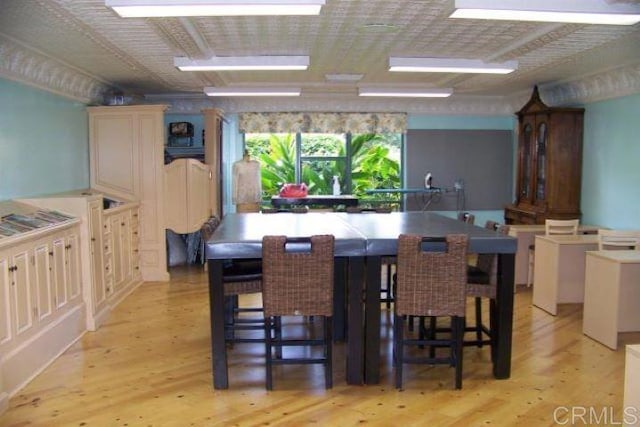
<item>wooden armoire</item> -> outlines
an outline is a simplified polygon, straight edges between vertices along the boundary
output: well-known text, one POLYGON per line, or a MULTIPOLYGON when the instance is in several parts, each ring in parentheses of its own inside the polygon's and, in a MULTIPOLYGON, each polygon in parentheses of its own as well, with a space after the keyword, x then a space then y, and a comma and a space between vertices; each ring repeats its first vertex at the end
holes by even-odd
POLYGON ((505 207, 505 223, 510 224, 544 224, 545 219, 571 219, 580 218, 583 124, 584 108, 562 108, 548 107, 541 100, 536 86, 531 98, 521 110, 516 113, 518 117, 518 145, 516 195, 514 203, 505 207))

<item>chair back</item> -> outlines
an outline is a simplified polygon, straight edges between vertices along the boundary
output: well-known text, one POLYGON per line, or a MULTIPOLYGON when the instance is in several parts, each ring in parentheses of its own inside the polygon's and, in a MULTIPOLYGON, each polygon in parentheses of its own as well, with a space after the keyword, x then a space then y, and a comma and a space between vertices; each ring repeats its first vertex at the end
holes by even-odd
POLYGON ((579 223, 579 219, 567 220, 563 220, 545 219, 545 231, 546 235, 577 235, 579 223))
POLYGON ((465 303, 468 236, 463 234, 455 235, 447 235, 445 239, 439 238, 427 238, 417 235, 404 235, 399 235, 398 244, 397 269, 397 285, 395 297, 396 315, 440 316, 465 316, 465 303), (446 251, 435 252, 423 250, 423 243, 438 241, 446 243, 446 251))
MULTIPOLYGON (((496 254, 482 253, 477 255, 477 259, 476 268, 488 276, 488 283, 473 283, 472 277, 469 278, 469 282, 467 286, 467 292, 468 294, 484 296, 490 298, 495 298, 497 290, 497 258, 496 254)), ((501 235, 508 235, 509 231, 509 225, 501 225, 492 221, 487 221, 484 227, 490 230, 494 230, 501 235)))
POLYGON ((640 231, 628 230, 616 230, 598 229, 598 238, 599 250, 631 249, 640 250, 640 231))
POLYGON ((208 241, 211 236, 219 225, 221 220, 216 216, 211 216, 201 227, 200 232, 201 230, 201 236, 204 242, 208 241))
MULTIPOLYGON (((497 274, 497 258, 495 254, 485 253, 481 253, 477 255, 477 261, 476 266, 483 272, 489 275, 489 284, 495 285, 497 282, 496 278, 497 274)), ((485 228, 489 230, 496 231, 500 234, 504 235, 508 235, 509 229, 509 225, 500 225, 492 221, 487 221, 485 224, 485 228)))
POLYGON ((318 315, 331 316, 333 311, 334 265, 334 235, 317 235, 304 238, 288 238, 284 236, 264 236, 262 243, 263 277, 263 305, 265 317, 270 316, 305 315, 318 315))

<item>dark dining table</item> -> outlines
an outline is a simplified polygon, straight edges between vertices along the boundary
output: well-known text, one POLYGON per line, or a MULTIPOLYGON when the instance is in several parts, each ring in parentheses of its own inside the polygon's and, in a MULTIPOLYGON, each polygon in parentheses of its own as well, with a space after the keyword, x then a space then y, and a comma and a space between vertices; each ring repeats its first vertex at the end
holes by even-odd
POLYGON ((365 314, 365 383, 370 384, 378 384, 380 377, 380 309, 381 257, 386 256, 395 256, 397 252, 397 242, 399 234, 416 234, 434 237, 443 237, 449 234, 466 234, 469 238, 469 253, 494 253, 498 255, 497 318, 491 321, 492 332, 496 338, 496 348, 493 356, 493 369, 494 377, 500 379, 509 378, 511 362, 515 252, 517 247, 517 242, 514 238, 435 213, 427 212, 393 212, 386 214, 359 214, 335 213, 343 220, 362 234, 366 240, 366 275, 365 314))
POLYGON ((242 259, 261 258, 262 237, 266 235, 285 235, 289 237, 302 237, 318 234, 331 234, 335 236, 336 290, 335 294, 334 333, 336 338, 347 338, 347 384, 377 384, 380 380, 381 325, 380 321, 381 309, 380 301, 381 257, 397 255, 397 240, 400 233, 435 236, 462 233, 469 236, 469 251, 473 253, 498 253, 498 269, 497 318, 492 321, 492 331, 496 337, 496 349, 493 359, 493 374, 498 379, 510 378, 513 308, 513 279, 516 239, 431 212, 345 213, 315 213, 227 214, 206 244, 206 252, 209 268, 209 283, 212 359, 214 389, 228 389, 228 376, 224 329, 224 295, 222 283, 223 262, 228 259, 242 259))

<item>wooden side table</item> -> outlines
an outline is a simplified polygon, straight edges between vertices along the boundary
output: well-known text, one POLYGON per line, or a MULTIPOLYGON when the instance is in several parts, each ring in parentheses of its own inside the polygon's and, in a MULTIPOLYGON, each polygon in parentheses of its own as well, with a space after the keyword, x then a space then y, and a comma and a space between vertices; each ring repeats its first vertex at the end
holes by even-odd
POLYGON ((557 315, 557 305, 561 303, 582 303, 584 298, 585 262, 585 251, 597 249, 598 244, 597 235, 558 235, 542 236, 538 235, 535 239, 535 254, 533 304, 538 307, 543 309, 553 315, 557 315))
POLYGON ((607 250, 587 252, 586 259, 586 272, 583 323, 583 333, 610 348, 616 350, 617 344, 618 332, 640 331, 640 311, 637 306, 640 299, 640 251, 628 250, 607 250))

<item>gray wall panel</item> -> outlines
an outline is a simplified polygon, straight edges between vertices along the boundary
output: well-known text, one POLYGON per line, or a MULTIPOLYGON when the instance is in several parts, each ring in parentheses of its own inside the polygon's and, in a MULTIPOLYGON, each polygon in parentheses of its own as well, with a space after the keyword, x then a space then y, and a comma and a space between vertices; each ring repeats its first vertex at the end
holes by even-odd
MULTIPOLYGON (((500 130, 408 130, 406 141, 406 188, 424 188, 424 176, 430 171, 433 177, 432 186, 453 190, 435 198, 427 210, 499 210, 511 202, 513 161, 512 131, 500 130), (456 180, 464 181, 464 205, 462 195, 453 191, 456 180)), ((427 198, 420 196, 406 196, 406 210, 420 210, 427 198)))

